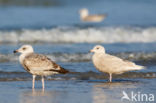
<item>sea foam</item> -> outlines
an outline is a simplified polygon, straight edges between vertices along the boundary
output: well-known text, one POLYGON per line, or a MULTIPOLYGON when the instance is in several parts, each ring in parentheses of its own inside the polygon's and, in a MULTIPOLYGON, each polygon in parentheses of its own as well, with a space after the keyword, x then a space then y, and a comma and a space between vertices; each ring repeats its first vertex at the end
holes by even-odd
MULTIPOLYGON (((44 54, 47 56, 51 59, 56 62, 90 62, 91 60, 92 54, 88 53, 75 53, 71 54, 67 53, 53 53, 49 54, 44 54)), ((123 59, 124 59, 132 61, 147 62, 154 63, 155 65, 156 58, 156 54, 155 52, 151 53, 136 53, 125 52, 121 53, 118 53, 112 54, 123 59)), ((0 63, 3 62, 17 62, 18 60, 18 55, 10 54, 0 54, 0 63)))
POLYGON ((18 43, 27 42, 34 43, 38 42, 57 43, 126 43, 141 42, 146 43, 151 42, 155 42, 156 40, 156 27, 141 28, 137 27, 94 27, 83 28, 73 27, 58 27, 50 29, 32 30, 5 31, 0 31, 0 42, 7 43, 18 43))

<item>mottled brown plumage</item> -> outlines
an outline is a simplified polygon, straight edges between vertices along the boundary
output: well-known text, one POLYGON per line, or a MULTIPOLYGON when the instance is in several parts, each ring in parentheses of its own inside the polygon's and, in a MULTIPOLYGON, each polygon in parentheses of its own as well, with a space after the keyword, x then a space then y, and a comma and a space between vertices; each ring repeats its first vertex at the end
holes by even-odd
POLYGON ((24 68, 29 72, 32 74, 39 75, 47 76, 48 75, 61 73, 64 74, 68 72, 68 70, 65 70, 65 69, 61 67, 50 59, 44 55, 40 54, 31 53, 26 56, 25 57, 22 64, 23 64, 24 68), (50 72, 47 72, 48 71, 50 72))
POLYGON ((23 46, 17 50, 14 51, 14 53, 18 53, 17 52, 21 53, 20 57, 19 58, 20 63, 21 63, 25 70, 33 75, 33 80, 32 80, 33 82, 32 89, 34 89, 35 83, 35 79, 36 75, 38 75, 42 77, 42 87, 44 90, 44 76, 46 76, 56 74, 60 74, 58 73, 64 74, 69 72, 70 71, 66 70, 54 62, 46 56, 45 55, 39 54, 34 53, 33 49, 31 45, 25 45, 23 46))

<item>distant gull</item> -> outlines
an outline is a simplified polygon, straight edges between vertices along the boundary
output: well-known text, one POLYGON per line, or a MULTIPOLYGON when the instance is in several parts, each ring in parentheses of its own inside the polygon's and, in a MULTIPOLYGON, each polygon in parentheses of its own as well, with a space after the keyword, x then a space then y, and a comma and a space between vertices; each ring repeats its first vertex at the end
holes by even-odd
POLYGON ((44 76, 46 76, 56 74, 60 74, 58 73, 64 74, 69 72, 70 71, 66 70, 58 65, 47 57, 45 55, 39 54, 34 53, 34 51, 31 45, 23 45, 22 47, 17 50, 14 51, 14 53, 17 53, 18 52, 22 54, 19 56, 19 60, 22 65, 27 72, 31 73, 33 77, 32 84, 32 89, 34 89, 35 85, 35 78, 37 75, 42 77, 42 87, 44 90, 44 76))
POLYGON ((84 8, 79 11, 80 13, 80 19, 85 22, 100 22, 104 20, 107 16, 106 14, 99 14, 89 15, 88 9, 84 8))
POLYGON ((144 69, 144 66, 140 66, 135 64, 135 63, 125 60, 123 60, 115 56, 110 55, 105 53, 105 49, 104 47, 100 45, 96 45, 91 51, 90 49, 90 52, 94 52, 94 54, 92 58, 93 63, 96 68, 100 71, 102 72, 109 73, 109 81, 112 82, 112 74, 120 74, 128 71, 139 70, 144 69))

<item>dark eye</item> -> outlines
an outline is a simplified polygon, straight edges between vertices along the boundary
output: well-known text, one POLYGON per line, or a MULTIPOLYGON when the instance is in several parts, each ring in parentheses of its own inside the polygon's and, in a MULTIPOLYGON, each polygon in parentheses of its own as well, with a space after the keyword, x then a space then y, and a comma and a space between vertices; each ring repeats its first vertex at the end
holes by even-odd
POLYGON ((26 50, 26 48, 23 48, 23 50, 26 50))
POLYGON ((99 49, 99 47, 96 48, 99 49))

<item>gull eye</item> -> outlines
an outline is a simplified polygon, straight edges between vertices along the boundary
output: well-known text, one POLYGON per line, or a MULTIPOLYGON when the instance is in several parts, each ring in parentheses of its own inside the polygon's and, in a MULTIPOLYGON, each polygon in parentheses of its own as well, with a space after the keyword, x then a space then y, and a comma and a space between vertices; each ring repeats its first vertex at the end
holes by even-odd
POLYGON ((23 48, 23 50, 26 50, 26 48, 23 48))
POLYGON ((100 47, 95 48, 98 50, 99 48, 100 47))

